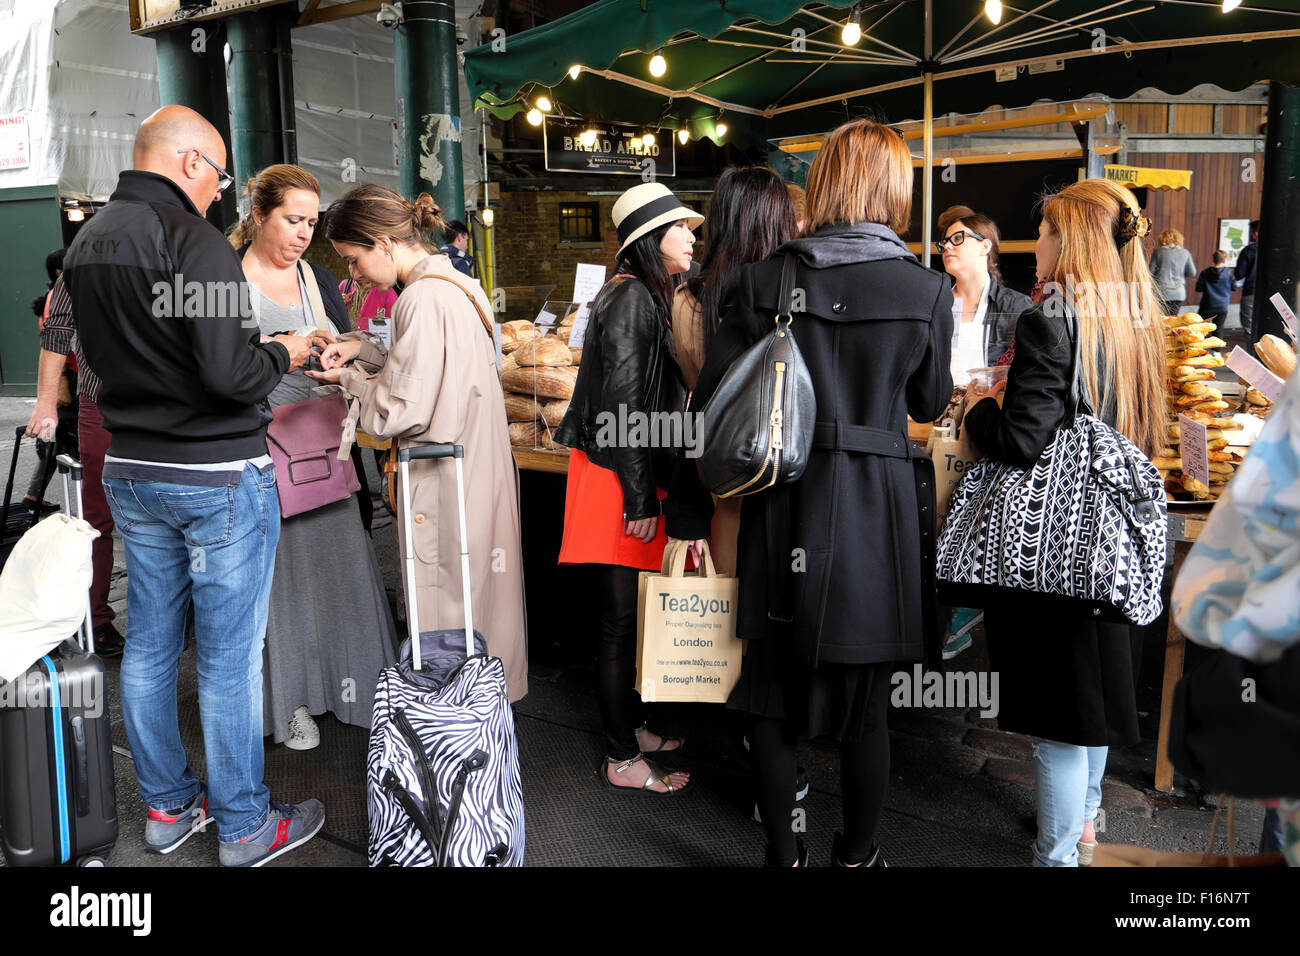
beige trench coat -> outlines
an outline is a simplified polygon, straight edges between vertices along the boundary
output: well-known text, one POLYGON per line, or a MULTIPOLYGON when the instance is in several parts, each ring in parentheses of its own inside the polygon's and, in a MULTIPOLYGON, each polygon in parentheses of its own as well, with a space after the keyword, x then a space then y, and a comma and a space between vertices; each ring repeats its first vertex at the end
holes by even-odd
MULTIPOLYGON (((527 645, 517 480, 493 343, 467 296, 446 281, 418 278, 430 274, 448 275, 471 292, 489 317, 492 306, 478 282, 453 268, 447 256, 440 253, 421 260, 395 306, 390 350, 364 343, 357 362, 379 370, 371 377, 360 367, 345 371, 339 383, 360 401, 359 426, 374 437, 417 443, 451 443, 463 445, 474 626, 486 638, 490 653, 502 660, 512 703, 527 693, 527 645)), ((450 459, 411 463, 413 543, 416 558, 417 606, 421 631, 464 627, 455 467, 450 459)))

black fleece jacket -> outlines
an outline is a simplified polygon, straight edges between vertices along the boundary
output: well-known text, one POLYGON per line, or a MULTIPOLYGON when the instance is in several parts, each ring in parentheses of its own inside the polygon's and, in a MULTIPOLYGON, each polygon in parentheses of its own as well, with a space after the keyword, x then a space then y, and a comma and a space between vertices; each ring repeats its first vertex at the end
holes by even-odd
POLYGON ((221 232, 203 219, 179 187, 165 177, 149 172, 124 170, 109 203, 83 227, 66 254, 64 272, 85 357, 103 381, 98 403, 111 439, 109 455, 159 462, 208 463, 266 455, 265 429, 272 416, 266 398, 289 367, 289 352, 277 342, 261 345, 238 257, 221 232))

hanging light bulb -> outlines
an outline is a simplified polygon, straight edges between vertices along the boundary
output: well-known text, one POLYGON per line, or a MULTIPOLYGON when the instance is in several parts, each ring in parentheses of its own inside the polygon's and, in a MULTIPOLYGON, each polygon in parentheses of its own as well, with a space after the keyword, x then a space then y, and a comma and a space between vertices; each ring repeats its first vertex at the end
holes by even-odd
MULTIPOLYGON (((1003 11, 1001 0, 986 0, 985 5, 985 13, 989 20, 995 25, 1000 23, 1003 11)), ((1231 0, 1226 1, 1231 3, 1231 0)))
POLYGON ((569 67, 568 74, 572 80, 577 80, 581 71, 581 66, 576 64, 569 67))
POLYGON ((537 109, 544 113, 552 111, 552 104, 550 100, 547 96, 543 95, 537 98, 535 105, 537 109))
POLYGON ((689 133, 686 127, 681 127, 677 132, 677 137, 680 144, 684 146, 689 142, 689 133))
POLYGON ((494 221, 494 212, 490 207, 482 210, 481 217, 484 226, 488 228, 492 228, 494 221))
POLYGON ((543 121, 543 114, 541 110, 537 108, 534 108, 527 111, 526 118, 529 124, 536 127, 541 125, 543 121))
POLYGON ((861 28, 861 13, 859 8, 856 4, 852 9, 849 19, 842 30, 842 43, 847 46, 852 46, 858 43, 862 35, 861 28))
POLYGON ((723 137, 727 134, 728 128, 727 124, 724 122, 718 122, 715 126, 716 133, 718 137, 723 137))
POLYGON ((591 148, 594 144, 598 135, 598 131, 594 128, 589 128, 580 134, 580 139, 584 148, 591 148))
POLYGON ((642 144, 645 148, 649 148, 655 146, 656 138, 653 132, 646 132, 642 138, 642 144))
POLYGON ((69 222, 82 222, 85 218, 84 212, 79 206, 71 206, 66 211, 66 217, 69 222))
POLYGON ((1222 12, 1226 14, 1241 5, 1242 0, 1223 0, 1222 7, 1222 12))
POLYGON ((664 76, 667 69, 667 65, 665 57, 658 51, 651 59, 649 65, 649 71, 651 75, 657 78, 664 76))

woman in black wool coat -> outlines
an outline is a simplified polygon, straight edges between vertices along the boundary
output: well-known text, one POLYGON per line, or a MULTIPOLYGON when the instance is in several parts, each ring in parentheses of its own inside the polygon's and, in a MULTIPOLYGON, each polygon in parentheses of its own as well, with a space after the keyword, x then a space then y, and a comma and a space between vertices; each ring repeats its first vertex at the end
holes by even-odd
MULTIPOLYGON (((733 361, 774 327, 782 263, 788 254, 797 257, 794 334, 814 384, 818 432, 806 471, 799 480, 743 499, 738 544, 738 636, 749 641, 741 677, 727 705, 752 715, 751 737, 769 865, 807 865, 807 850, 790 829, 798 736, 830 735, 841 743, 844 833, 835 836, 833 858, 840 865, 883 865, 875 839, 890 774, 887 711, 894 663, 916 661, 934 640, 934 479, 908 457, 924 455, 906 436, 907 416, 929 422, 942 414, 951 395, 952 292, 946 276, 919 265, 897 234, 909 221, 913 179, 912 161, 903 140, 890 128, 862 119, 835 129, 811 166, 807 187, 809 218, 807 236, 784 244, 769 260, 747 266, 707 355, 689 409, 704 407, 733 361)), ((684 458, 668 513, 668 534, 685 540, 708 536, 711 504, 691 461, 684 458)))

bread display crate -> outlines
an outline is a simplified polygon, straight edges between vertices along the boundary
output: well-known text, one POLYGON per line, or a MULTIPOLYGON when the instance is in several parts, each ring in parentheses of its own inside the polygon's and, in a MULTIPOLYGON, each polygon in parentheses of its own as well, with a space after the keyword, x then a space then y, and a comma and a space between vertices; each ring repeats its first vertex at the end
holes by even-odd
POLYGON ((551 471, 567 471, 568 449, 555 441, 554 435, 567 411, 576 385, 582 349, 570 346, 576 330, 578 343, 586 326, 578 302, 546 301, 533 319, 509 319, 499 326, 501 360, 500 373, 511 445, 520 467, 551 471))

